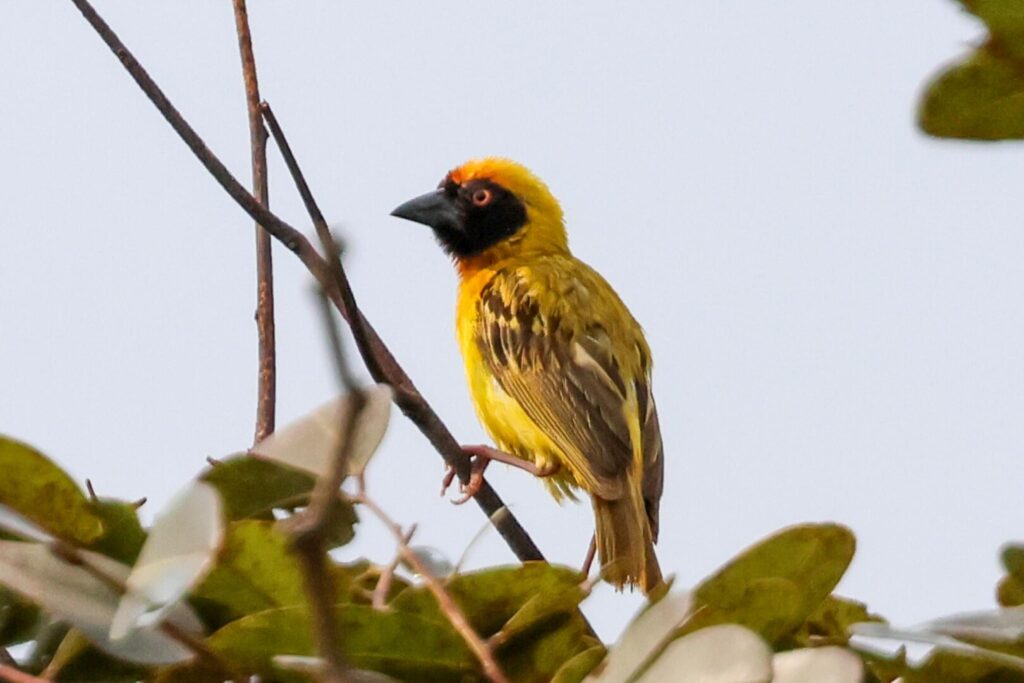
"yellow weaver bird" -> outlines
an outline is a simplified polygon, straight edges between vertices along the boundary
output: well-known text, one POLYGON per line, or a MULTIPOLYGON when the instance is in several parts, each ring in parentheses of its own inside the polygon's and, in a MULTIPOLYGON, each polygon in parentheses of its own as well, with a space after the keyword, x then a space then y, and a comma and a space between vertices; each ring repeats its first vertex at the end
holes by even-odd
POLYGON ((459 276, 456 327, 470 388, 479 418, 499 449, 467 447, 474 460, 474 477, 462 503, 478 489, 487 462, 497 459, 543 476, 551 493, 560 500, 578 488, 590 494, 596 520, 596 543, 604 579, 618 588, 640 586, 646 593, 663 583, 653 544, 657 541, 664 459, 658 419, 651 388, 651 356, 641 328, 608 282, 570 253, 561 207, 544 183, 524 166, 506 159, 486 158, 470 161, 448 173, 436 190, 400 205, 391 215, 431 226, 442 247, 453 257, 459 276))

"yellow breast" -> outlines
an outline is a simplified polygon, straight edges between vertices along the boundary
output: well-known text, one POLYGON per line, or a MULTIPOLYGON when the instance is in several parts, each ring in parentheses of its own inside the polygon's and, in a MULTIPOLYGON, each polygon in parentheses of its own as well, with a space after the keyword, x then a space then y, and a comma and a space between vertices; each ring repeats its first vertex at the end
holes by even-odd
MULTIPOLYGON (((533 462, 543 468, 564 464, 565 459, 556 445, 533 421, 518 403, 502 389, 483 358, 474 332, 477 322, 480 293, 496 274, 492 268, 483 268, 471 273, 464 273, 460 281, 456 317, 456 330, 471 395, 479 420, 498 448, 508 453, 533 462)), ((571 494, 570 488, 579 484, 571 472, 564 468, 560 473, 544 479, 549 489, 556 498, 571 494)))

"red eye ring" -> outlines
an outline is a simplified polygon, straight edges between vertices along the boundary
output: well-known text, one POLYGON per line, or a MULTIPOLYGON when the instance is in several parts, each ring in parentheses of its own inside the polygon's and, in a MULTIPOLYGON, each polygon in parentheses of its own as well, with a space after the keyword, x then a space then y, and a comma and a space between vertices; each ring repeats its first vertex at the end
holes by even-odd
POLYGON ((471 198, 474 205, 481 207, 488 205, 493 200, 493 194, 489 189, 481 188, 474 191, 471 198))

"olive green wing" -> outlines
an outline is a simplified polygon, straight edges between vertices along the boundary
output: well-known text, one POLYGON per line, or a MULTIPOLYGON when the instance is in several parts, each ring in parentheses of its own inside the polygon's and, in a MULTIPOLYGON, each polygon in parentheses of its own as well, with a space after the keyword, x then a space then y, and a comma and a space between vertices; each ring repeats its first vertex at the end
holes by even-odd
MULTIPOLYGON (((519 404, 530 418, 564 453, 570 467, 589 491, 607 499, 616 499, 625 495, 628 479, 624 475, 634 464, 633 434, 640 439, 643 425, 638 424, 640 413, 633 380, 623 376, 622 365, 615 356, 614 346, 605 329, 596 323, 581 330, 567 323, 558 307, 543 311, 536 299, 516 288, 510 290, 491 285, 482 291, 478 310, 476 336, 478 346, 491 372, 503 390, 519 404)), ((650 485, 656 487, 660 498, 660 477, 650 485)))
POLYGON ((650 522, 653 541, 657 542, 659 529, 659 511, 664 481, 664 462, 663 447, 657 410, 648 380, 649 372, 649 362, 645 366, 644 379, 636 381, 636 393, 638 401, 638 413, 642 420, 643 472, 641 488, 647 514, 650 522))

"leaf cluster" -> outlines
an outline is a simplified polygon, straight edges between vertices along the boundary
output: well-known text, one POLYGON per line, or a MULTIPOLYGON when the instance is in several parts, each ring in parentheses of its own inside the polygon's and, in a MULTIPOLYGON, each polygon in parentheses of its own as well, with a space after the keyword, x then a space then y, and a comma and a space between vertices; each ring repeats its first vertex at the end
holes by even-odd
MULTIPOLYGON (((307 504, 316 480, 311 474, 262 458, 242 454, 214 464, 145 530, 132 503, 89 496, 49 458, 19 441, 0 437, 0 467, 18 474, 0 480, 0 585, 0 646, 32 642, 25 669, 59 681, 212 682, 257 676, 264 681, 315 681, 319 662, 302 575, 287 532, 288 519, 307 504), (71 546, 128 588, 123 596, 52 550, 71 546), (193 635, 208 655, 203 658, 161 630, 169 622, 193 635)), ((1003 610, 946 618, 907 632, 892 628, 863 605, 832 593, 854 557, 855 541, 849 529, 833 524, 806 524, 783 530, 747 549, 688 592, 668 587, 629 625, 620 642, 610 647, 596 638, 579 609, 592 587, 579 572, 541 562, 444 576, 444 586, 510 680, 566 683, 683 680, 734 681, 855 681, 1024 681, 1024 618, 1019 615, 1024 583, 1024 548, 1009 545, 1002 554, 1007 573, 998 590, 1003 610), (908 640, 930 644, 929 655, 911 662, 902 646, 908 640)), ((487 680, 479 662, 426 586, 411 577, 391 576, 380 606, 373 599, 386 569, 363 560, 349 564, 330 560, 334 594, 330 597, 344 659, 367 680, 463 682, 487 680)), ((334 548, 352 540, 358 517, 351 502, 339 494, 332 507, 329 537, 334 548)))
POLYGON ((920 127, 927 133, 936 137, 982 140, 1024 139, 1024 5, 1018 0, 959 0, 964 9, 984 22, 989 33, 966 57, 938 74, 927 87, 920 103, 918 117, 920 127))

